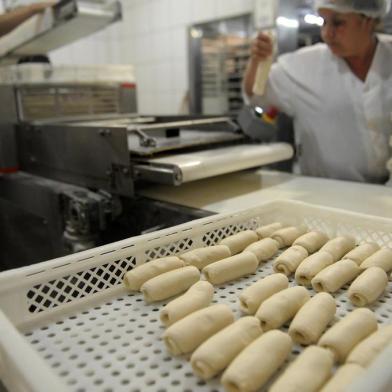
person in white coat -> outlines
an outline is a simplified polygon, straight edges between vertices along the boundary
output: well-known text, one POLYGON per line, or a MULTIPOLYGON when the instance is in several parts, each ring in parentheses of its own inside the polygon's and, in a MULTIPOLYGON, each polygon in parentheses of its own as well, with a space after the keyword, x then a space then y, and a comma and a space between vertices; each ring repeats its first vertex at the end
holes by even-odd
POLYGON ((302 174, 306 175, 372 183, 385 183, 388 178, 386 163, 391 153, 388 141, 392 132, 391 116, 392 106, 392 42, 382 36, 376 34, 376 26, 387 13, 390 7, 390 0, 316 0, 316 9, 325 22, 321 28, 322 43, 280 56, 271 68, 263 97, 254 95, 253 90, 258 66, 273 53, 273 45, 270 36, 260 33, 252 45, 251 56, 244 78, 244 91, 252 103, 263 106, 271 105, 293 117, 294 127, 299 145, 298 150, 299 163, 302 174))

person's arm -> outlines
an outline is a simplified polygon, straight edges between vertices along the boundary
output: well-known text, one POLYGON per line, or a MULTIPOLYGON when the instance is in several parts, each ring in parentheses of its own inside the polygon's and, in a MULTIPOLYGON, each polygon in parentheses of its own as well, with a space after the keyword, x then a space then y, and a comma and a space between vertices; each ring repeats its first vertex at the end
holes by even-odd
POLYGON ((26 6, 21 7, 4 14, 0 15, 0 37, 10 32, 19 25, 28 19, 32 16, 38 13, 55 4, 55 0, 51 2, 47 2, 37 3, 26 6))
POLYGON ((251 54, 247 66, 243 80, 243 85, 244 91, 248 97, 252 98, 253 94, 253 88, 259 63, 265 60, 272 55, 273 51, 273 44, 271 39, 269 35, 262 33, 260 33, 257 37, 252 44, 251 49, 251 54))

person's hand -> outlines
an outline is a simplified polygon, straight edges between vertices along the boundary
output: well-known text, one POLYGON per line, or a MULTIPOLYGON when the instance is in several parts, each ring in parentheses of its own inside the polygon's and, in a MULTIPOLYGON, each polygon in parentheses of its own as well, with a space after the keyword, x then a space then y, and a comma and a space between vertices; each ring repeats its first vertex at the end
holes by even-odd
POLYGON ((255 40, 253 42, 251 46, 251 60, 258 63, 265 60, 270 57, 273 53, 273 42, 271 38, 268 34, 264 33, 259 33, 255 40))
POLYGON ((47 8, 48 8, 54 5, 58 1, 45 1, 47 2, 34 3, 28 6, 30 9, 31 14, 34 15, 43 11, 47 8))

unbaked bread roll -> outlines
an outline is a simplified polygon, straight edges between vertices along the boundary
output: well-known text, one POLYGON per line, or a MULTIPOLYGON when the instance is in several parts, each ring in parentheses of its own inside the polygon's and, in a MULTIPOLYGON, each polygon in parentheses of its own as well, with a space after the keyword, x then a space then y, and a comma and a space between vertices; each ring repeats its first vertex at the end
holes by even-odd
POLYGON ((354 348, 350 353, 346 361, 348 363, 354 363, 361 366, 365 368, 369 366, 373 361, 388 345, 392 343, 392 325, 388 325, 383 327, 380 327, 380 329, 369 336, 357 345, 354 348))
POLYGON ((259 239, 267 238, 268 237, 276 231, 284 227, 282 223, 278 222, 275 222, 264 226, 262 226, 257 229, 256 230, 257 236, 258 234, 259 239))
POLYGON ((164 342, 169 352, 173 355, 187 354, 193 351, 202 343, 219 331, 234 322, 234 315, 230 308, 226 305, 218 304, 194 312, 170 326, 163 335, 164 342))
POLYGON ((366 306, 372 303, 378 299, 382 294, 386 288, 388 284, 388 277, 386 273, 382 268, 378 267, 370 267, 364 271, 361 275, 357 277, 351 285, 348 291, 348 296, 351 302, 356 306, 361 307, 366 306))
POLYGON ((249 245, 254 242, 258 241, 258 236, 254 231, 250 230, 246 230, 230 236, 224 239, 220 243, 220 245, 225 245, 230 249, 232 256, 241 252, 249 245))
POLYGON ((361 366, 354 364, 345 364, 337 369, 334 375, 321 390, 320 392, 346 392, 348 387, 353 383, 353 381, 363 374, 366 371, 361 366))
POLYGON ((243 250, 253 253, 257 258, 259 263, 265 262, 271 258, 276 255, 279 250, 279 244, 277 241, 270 238, 267 238, 260 240, 251 244, 243 250))
POLYGON ((289 283, 288 278, 282 274, 272 274, 260 280, 248 287, 242 291, 239 297, 240 303, 240 308, 244 313, 254 315, 262 302, 276 293, 289 287, 289 283))
POLYGON ((355 261, 348 259, 344 259, 333 264, 327 267, 321 271, 312 279, 311 283, 314 290, 318 292, 323 292, 334 293, 345 285, 353 280, 362 272, 355 261))
POLYGON ((199 377, 206 380, 212 378, 228 366, 233 359, 248 345, 262 334, 262 330, 258 319, 254 317, 249 316, 242 318, 218 332, 199 346, 193 354, 191 358, 191 363, 194 373, 199 377))
POLYGON ((292 346, 291 338, 286 334, 278 330, 273 330, 262 335, 245 348, 232 362, 223 374, 221 381, 227 392, 255 392, 262 388, 263 386, 282 365, 290 353, 292 346))
POLYGON ((228 282, 239 278, 255 272, 258 266, 258 261, 256 257, 253 253, 249 252, 243 252, 239 254, 216 262, 209 265, 202 270, 207 280, 212 284, 216 285, 228 282))
POLYGON ((280 229, 272 234, 271 233, 271 238, 272 238, 279 242, 280 248, 291 246, 296 239, 306 233, 307 229, 306 226, 302 225, 297 227, 292 226, 280 229))
POLYGON ((344 362, 349 353, 358 343, 377 330, 378 326, 375 314, 367 308, 361 308, 353 311, 330 328, 320 339, 318 343, 319 346, 330 349, 334 353, 336 361, 341 363, 344 362))
POLYGON ((311 231, 301 236, 294 241, 293 245, 297 245, 301 246, 307 250, 309 254, 315 253, 316 251, 320 250, 320 249, 329 239, 327 235, 321 232, 315 231, 311 231))
POLYGON ((310 346, 301 353, 294 362, 293 361, 285 371, 272 386, 268 392, 318 392, 320 389, 331 376, 334 363, 333 355, 329 350, 316 346, 310 346))
POLYGON ((184 267, 185 263, 177 257, 173 256, 174 257, 167 257, 153 260, 145 263, 136 267, 130 271, 125 274, 124 279, 124 284, 129 290, 136 291, 140 290, 143 283, 154 277, 166 272, 183 267, 184 267))
POLYGON ((201 270, 208 265, 214 262, 227 258, 231 256, 231 252, 229 248, 224 245, 217 245, 213 246, 195 249, 185 253, 178 257, 184 261, 186 265, 192 265, 196 267, 201 270))
POLYGON ((328 325, 334 318, 336 310, 336 304, 334 299, 329 293, 318 293, 302 306, 302 307, 295 316, 289 328, 289 335, 292 337, 293 341, 302 345, 308 345, 317 343, 320 337, 326 329, 328 325))
POLYGON ((306 249, 301 246, 297 245, 293 245, 293 246, 284 251, 273 263, 273 268, 275 272, 283 273, 288 276, 295 272, 298 267, 305 258, 309 255, 306 249))
POLYGON ((321 249, 322 251, 326 251, 330 253, 333 257, 335 262, 342 259, 345 254, 352 250, 355 246, 355 239, 350 236, 339 236, 327 242, 321 249))
POLYGON ((185 294, 169 302, 163 309, 160 314, 160 320, 165 326, 169 326, 193 312, 206 307, 210 305, 214 294, 214 288, 208 281, 199 281, 191 286, 185 294))
POLYGON ((149 303, 152 302, 164 300, 185 291, 195 283, 200 280, 200 272, 195 266, 188 266, 182 268, 170 271, 157 276, 144 283, 140 289, 144 296, 145 301, 149 303))
POLYGON ((372 243, 366 242, 359 245, 352 250, 344 256, 343 255, 343 259, 350 259, 354 261, 359 265, 367 258, 371 256, 373 254, 380 249, 379 245, 375 243, 372 243))
POLYGON ((384 269, 384 271, 388 273, 392 270, 392 249, 386 248, 382 248, 366 259, 365 260, 360 266, 363 270, 364 269, 371 267, 379 267, 383 269, 384 269))
POLYGON ((305 259, 298 267, 295 273, 295 278, 298 284, 306 286, 311 286, 311 280, 322 270, 330 265, 334 262, 333 256, 328 252, 324 251, 318 251, 305 259))
POLYGON ((281 291, 273 295, 262 303, 256 313, 256 317, 260 320, 263 331, 280 328, 281 326, 294 317, 299 310, 310 298, 308 291, 303 287, 296 286, 281 291))

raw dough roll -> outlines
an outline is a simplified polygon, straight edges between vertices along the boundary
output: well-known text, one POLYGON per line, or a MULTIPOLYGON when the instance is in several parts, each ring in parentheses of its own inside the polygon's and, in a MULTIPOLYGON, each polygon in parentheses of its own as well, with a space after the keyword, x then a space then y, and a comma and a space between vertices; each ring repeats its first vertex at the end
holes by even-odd
POLYGON ((220 242, 220 245, 225 245, 230 249, 232 256, 241 252, 249 245, 254 242, 258 241, 258 236, 254 231, 250 230, 246 230, 228 237, 224 239, 220 242))
POLYGON ((189 288, 189 290, 183 295, 175 299, 166 305, 161 312, 160 317, 161 322, 166 326, 168 326, 181 319, 193 312, 206 307, 210 305, 214 294, 214 288, 208 281, 199 281, 189 288))
POLYGON ((196 349, 199 345, 216 333, 230 324, 234 322, 234 315, 230 308, 226 305, 218 304, 194 312, 170 326, 163 335, 164 342, 169 352, 173 355, 179 355, 189 353, 196 349))
POLYGON ((311 231, 301 236, 294 241, 293 245, 297 245, 301 246, 307 250, 309 254, 314 253, 317 251, 329 240, 327 235, 321 232, 315 231, 311 231))
POLYGON ((266 238, 259 241, 253 243, 248 246, 245 250, 254 254, 257 258, 259 263, 265 262, 271 258, 276 255, 279 249, 279 245, 277 241, 270 238, 266 238))
POLYGON ((363 270, 364 269, 371 267, 379 267, 383 269, 384 269, 384 271, 388 273, 392 270, 392 250, 388 248, 382 248, 371 256, 366 259, 365 260, 360 266, 363 270))
POLYGON ((234 358, 247 346, 262 334, 262 330, 258 319, 254 317, 249 316, 240 319, 234 323, 228 326, 211 337, 197 348, 191 358, 191 363, 194 373, 199 377, 206 380, 211 378, 227 367, 234 358))
POLYGON ((348 354, 358 343, 377 330, 378 327, 376 318, 373 312, 366 308, 361 308, 353 311, 330 328, 319 340, 318 345, 329 349, 334 353, 336 361, 340 362, 344 362, 348 354))
POLYGON ((227 258, 231 256, 231 251, 227 246, 223 245, 216 245, 213 246, 195 249, 185 253, 180 256, 180 259, 184 261, 186 265, 192 265, 196 267, 201 270, 206 266, 214 262, 227 258))
POLYGON ((304 225, 297 227, 292 226, 280 229, 272 234, 271 237, 277 241, 279 242, 280 248, 291 246, 296 239, 306 233, 307 229, 304 225))
POLYGON ((303 306, 298 312, 291 323, 289 330, 289 334, 295 342, 304 345, 315 344, 326 329, 328 325, 334 318, 336 310, 336 304, 334 299, 329 293, 320 293, 317 294, 307 302, 303 306))
POLYGON ((311 280, 322 270, 334 262, 333 256, 329 252, 323 251, 318 251, 308 257, 300 264, 295 273, 295 278, 298 284, 306 286, 311 286, 311 280))
POLYGON ((308 257, 308 253, 306 249, 301 246, 297 245, 293 245, 293 246, 289 248, 280 255, 273 263, 273 268, 275 272, 283 273, 288 276, 295 272, 298 267, 304 259, 308 257))
POLYGON ((260 320, 263 331, 280 328, 281 326, 294 317, 299 310, 310 298, 308 291, 303 287, 296 286, 280 291, 264 301, 257 310, 256 317, 260 320))
POLYGON ((388 277, 386 273, 382 268, 378 267, 370 267, 364 271, 361 275, 357 277, 351 285, 348 291, 348 296, 350 300, 355 306, 362 307, 372 303, 378 299, 382 294, 386 288, 388 284, 388 277))
POLYGON ((313 278, 311 282, 312 286, 315 291, 320 292, 324 291, 326 292, 333 293, 337 291, 346 284, 354 279, 361 273, 361 269, 360 269, 355 261, 348 259, 344 259, 333 264, 327 267, 321 271, 313 278))
POLYGON ((164 300, 185 291, 195 283, 200 280, 200 272, 195 266, 188 266, 182 268, 170 271, 157 276, 149 280, 142 285, 141 290, 144 296, 145 302, 151 302, 164 300))
POLYGON ((284 362, 290 353, 292 346, 291 338, 286 334, 278 330, 273 330, 262 335, 245 348, 232 362, 224 373, 221 380, 224 387, 228 392, 255 392, 262 388, 262 387, 280 367, 284 362))
POLYGON ((244 313, 254 315, 262 302, 276 293, 289 287, 289 283, 288 278, 282 274, 272 274, 262 279, 248 287, 242 291, 239 297, 240 303, 240 308, 244 313))
POLYGON ((211 283, 215 285, 225 283, 230 281, 255 272, 258 266, 258 261, 256 257, 253 253, 249 252, 241 252, 243 253, 216 262, 209 265, 202 270, 207 280, 211 283))
POLYGON ((366 242, 361 244, 348 253, 342 258, 345 259, 350 259, 354 261, 359 265, 367 258, 371 256, 373 254, 380 249, 379 245, 375 243, 370 243, 366 242))
POLYGON ((373 361, 392 341, 392 325, 388 325, 381 328, 369 336, 355 347, 350 353, 346 361, 348 363, 354 363, 361 366, 365 368, 369 366, 373 361))
POLYGON ((336 373, 334 375, 326 385, 322 388, 320 392, 343 392, 347 391, 347 387, 350 386, 353 381, 364 373, 365 369, 358 365, 354 364, 345 364, 337 369, 336 373))
POLYGON ((315 346, 310 346, 303 351, 297 358, 285 371, 272 386, 269 390, 269 392, 318 392, 320 389, 331 376, 334 363, 333 354, 328 350, 315 346))
POLYGON ((352 250, 355 246, 355 239, 350 236, 339 236, 327 242, 321 249, 322 251, 326 251, 330 253, 333 257, 335 262, 342 259, 345 254, 352 250))
POLYGON ((284 227, 280 222, 276 222, 258 228, 257 230, 256 228, 256 232, 260 240, 261 239, 266 238, 268 237, 276 231, 284 227))
POLYGON ((173 256, 174 257, 167 257, 153 260, 145 263, 136 267, 132 270, 126 273, 124 277, 124 284, 129 290, 136 291, 140 290, 143 283, 163 273, 179 268, 184 267, 185 263, 177 257, 173 256))

